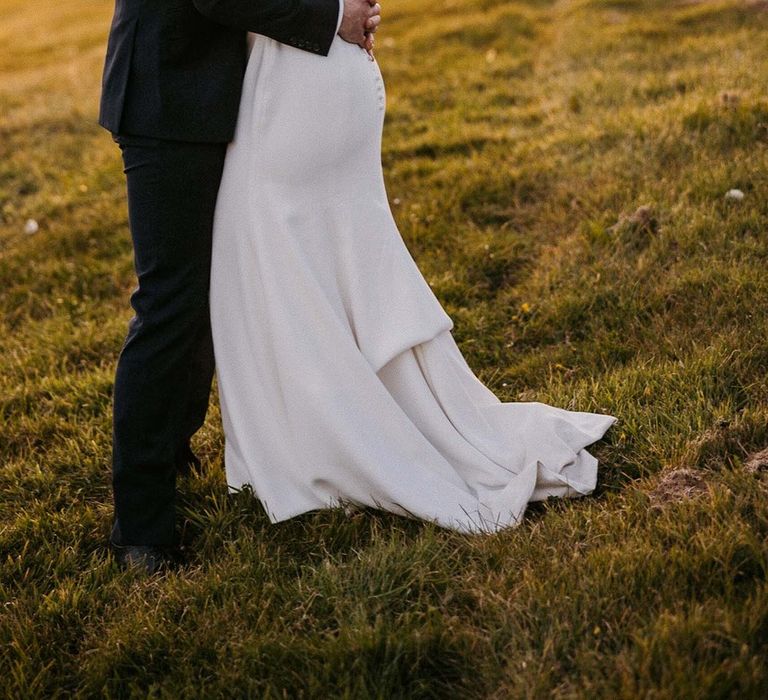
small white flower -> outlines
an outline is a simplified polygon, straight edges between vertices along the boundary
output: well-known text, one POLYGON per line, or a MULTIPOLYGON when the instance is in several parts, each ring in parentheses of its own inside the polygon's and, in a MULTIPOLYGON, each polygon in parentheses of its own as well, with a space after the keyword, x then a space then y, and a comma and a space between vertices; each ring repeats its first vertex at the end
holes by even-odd
POLYGON ((26 222, 24 228, 24 232, 29 235, 36 234, 39 230, 39 226, 38 222, 34 219, 29 218, 26 222))
POLYGON ((734 201, 739 201, 743 200, 745 196, 744 192, 738 189, 731 189, 725 194, 726 199, 734 201))
POLYGON ((493 48, 491 48, 486 52, 485 57, 487 63, 492 63, 496 60, 498 53, 497 55, 497 50, 493 48))

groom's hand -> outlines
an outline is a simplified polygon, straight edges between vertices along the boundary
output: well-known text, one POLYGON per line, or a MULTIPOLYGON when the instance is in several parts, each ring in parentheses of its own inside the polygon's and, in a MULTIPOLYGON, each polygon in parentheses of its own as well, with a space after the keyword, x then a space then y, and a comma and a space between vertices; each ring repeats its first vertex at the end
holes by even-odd
POLYGON ((343 18, 338 33, 343 39, 369 50, 373 47, 373 35, 380 22, 381 5, 375 0, 342 0, 344 4, 343 18))

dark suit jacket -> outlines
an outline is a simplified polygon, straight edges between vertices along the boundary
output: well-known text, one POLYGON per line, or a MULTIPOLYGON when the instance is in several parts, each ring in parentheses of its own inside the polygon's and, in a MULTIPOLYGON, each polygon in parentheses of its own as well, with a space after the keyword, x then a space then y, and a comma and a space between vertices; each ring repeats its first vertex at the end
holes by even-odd
POLYGON ((335 35, 340 0, 117 0, 109 38, 103 79, 99 123, 114 133, 196 142, 228 142, 234 133, 246 61, 246 31, 251 31, 320 55, 327 55, 335 35))

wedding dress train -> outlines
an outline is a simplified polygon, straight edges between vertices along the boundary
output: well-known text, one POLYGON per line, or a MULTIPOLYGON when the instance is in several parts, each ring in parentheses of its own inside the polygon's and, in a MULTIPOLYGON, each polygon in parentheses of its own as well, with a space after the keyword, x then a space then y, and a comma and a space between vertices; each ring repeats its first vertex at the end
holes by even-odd
POLYGON ((250 54, 235 139, 229 148, 215 216, 211 285, 211 314, 225 442, 225 472, 231 489, 250 484, 273 522, 344 502, 374 506, 464 532, 491 532, 517 523, 530 500, 590 494, 596 483, 597 461, 584 448, 602 437, 616 419, 609 415, 569 411, 535 402, 503 403, 472 373, 451 335, 453 324, 420 272, 400 236, 387 201, 379 156, 386 95, 378 65, 359 47, 336 37, 326 58, 258 36, 249 35, 250 54))

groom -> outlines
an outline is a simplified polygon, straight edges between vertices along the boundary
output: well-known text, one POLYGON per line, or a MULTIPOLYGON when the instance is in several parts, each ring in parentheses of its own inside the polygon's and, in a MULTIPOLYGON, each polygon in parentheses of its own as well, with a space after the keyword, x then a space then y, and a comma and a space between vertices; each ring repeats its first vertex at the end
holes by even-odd
POLYGON ((171 561, 175 544, 174 507, 176 475, 200 464, 190 447, 190 438, 204 423, 214 369, 208 298, 213 216, 227 143, 233 138, 246 62, 247 30, 321 56, 327 55, 336 32, 340 1, 345 5, 338 33, 342 39, 371 50, 381 8, 374 0, 116 0, 105 64, 99 123, 111 132, 121 149, 127 182, 129 220, 138 285, 130 299, 135 313, 118 360, 114 389, 113 452, 113 484, 115 515, 110 540, 119 563, 153 573, 171 561))

